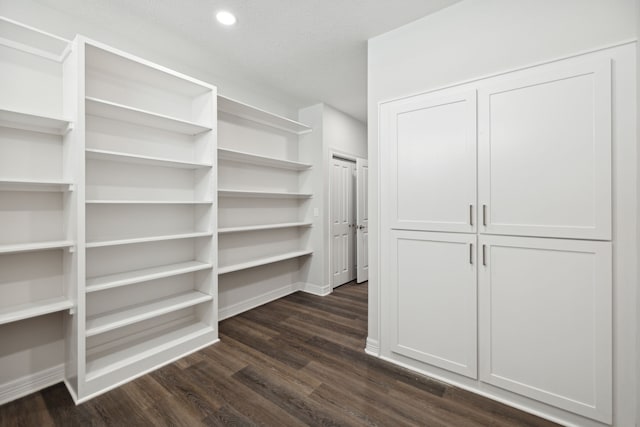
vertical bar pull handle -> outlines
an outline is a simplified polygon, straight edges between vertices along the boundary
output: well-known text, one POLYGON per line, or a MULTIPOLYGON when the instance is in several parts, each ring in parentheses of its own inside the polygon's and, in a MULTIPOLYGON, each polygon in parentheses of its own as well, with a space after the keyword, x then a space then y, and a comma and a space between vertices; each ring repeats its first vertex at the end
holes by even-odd
POLYGON ((473 264, 473 243, 470 243, 469 246, 469 262, 472 266, 473 264))
POLYGON ((482 260, 483 266, 486 266, 486 246, 484 243, 482 246, 482 260))
POLYGON ((484 226, 486 227, 487 224, 486 219, 486 204, 483 204, 482 207, 483 227, 484 226))
POLYGON ((471 226, 475 225, 474 224, 473 217, 473 204, 470 204, 469 207, 469 221, 471 226))

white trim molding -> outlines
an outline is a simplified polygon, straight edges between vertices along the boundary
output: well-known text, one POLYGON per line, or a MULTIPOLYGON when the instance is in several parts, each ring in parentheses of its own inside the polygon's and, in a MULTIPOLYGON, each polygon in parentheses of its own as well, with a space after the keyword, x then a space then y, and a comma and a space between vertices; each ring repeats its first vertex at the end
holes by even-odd
POLYGON ((65 365, 61 364, 56 366, 28 375, 16 379, 0 386, 0 405, 4 404, 38 391, 55 384, 64 381, 65 365))

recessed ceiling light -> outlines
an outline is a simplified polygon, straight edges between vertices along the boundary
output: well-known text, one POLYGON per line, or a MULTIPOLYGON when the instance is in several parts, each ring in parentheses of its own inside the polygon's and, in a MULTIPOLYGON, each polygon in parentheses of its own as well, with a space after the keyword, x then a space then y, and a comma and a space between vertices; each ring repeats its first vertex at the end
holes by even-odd
POLYGON ((237 20, 235 16, 235 15, 230 12, 226 11, 219 11, 216 15, 216 19, 222 24, 226 26, 231 26, 235 24, 237 20))

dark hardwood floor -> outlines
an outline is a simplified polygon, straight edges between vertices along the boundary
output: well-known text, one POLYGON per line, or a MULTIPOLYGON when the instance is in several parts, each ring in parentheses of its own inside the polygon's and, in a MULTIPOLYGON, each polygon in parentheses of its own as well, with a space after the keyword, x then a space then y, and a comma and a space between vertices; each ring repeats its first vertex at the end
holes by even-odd
POLYGON ((259 425, 278 426, 298 425, 461 426, 550 426, 554 424, 501 404, 420 376, 364 354, 367 320, 367 285, 346 284, 326 298, 297 293, 222 322, 220 326, 221 342, 76 407, 62 383, 0 407, 0 426, 138 426, 259 425))

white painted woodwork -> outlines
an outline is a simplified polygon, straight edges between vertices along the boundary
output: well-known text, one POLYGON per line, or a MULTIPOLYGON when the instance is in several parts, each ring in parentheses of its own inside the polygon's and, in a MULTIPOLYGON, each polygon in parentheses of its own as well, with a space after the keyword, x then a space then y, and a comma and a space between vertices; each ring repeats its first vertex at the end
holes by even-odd
POLYGON ((219 305, 221 316, 226 318, 299 290, 303 278, 305 265, 309 265, 313 249, 309 243, 309 231, 313 223, 308 212, 314 194, 305 183, 308 179, 311 163, 301 161, 299 155, 300 135, 312 131, 309 126, 223 96, 218 96, 218 236, 219 305))
MULTIPOLYGON (((625 398, 633 387, 628 374, 634 349, 635 330, 630 320, 635 312, 635 252, 636 197, 635 108, 635 45, 621 45, 467 82, 434 92, 381 103, 380 116, 381 239, 380 244, 380 355, 387 360, 565 424, 590 426, 615 425, 629 418, 629 401, 625 398), (473 92, 478 93, 478 205, 473 214, 478 233, 459 233, 459 238, 477 238, 478 376, 467 376, 422 355, 398 349, 398 342, 413 336, 416 344, 422 337, 417 321, 398 326, 397 313, 410 313, 388 301, 402 299, 395 282, 420 282, 446 263, 447 252, 434 249, 430 254, 437 266, 432 268, 416 248, 406 249, 406 257, 393 255, 400 252, 404 244, 398 244, 397 212, 391 205, 402 197, 391 183, 394 168, 405 168, 385 150, 395 143, 397 113, 414 100, 429 96, 445 96, 473 92), (400 264, 414 259, 414 270, 400 264)), ((429 301, 416 304, 415 314, 430 315, 429 301)), ((447 195, 451 180, 441 180, 442 193, 447 195)), ((448 323, 440 320, 437 332, 447 331, 448 323)), ((451 266, 444 271, 451 275, 462 273, 451 266)), ((448 308, 449 302, 442 298, 436 302, 448 308)), ((444 238, 441 233, 416 233, 444 238)), ((438 342, 425 339, 425 347, 438 342)))
POLYGON ((189 169, 207 168, 211 168, 212 164, 181 161, 177 161, 172 159, 160 158, 152 156, 145 156, 127 153, 103 150, 95 149, 86 149, 86 155, 87 159, 104 160, 119 161, 117 162, 169 167, 189 169))
POLYGON ((477 378, 477 315, 476 305, 477 289, 476 284, 477 262, 475 254, 476 236, 471 234, 458 234, 409 231, 392 231, 390 269, 389 300, 391 328, 395 331, 391 348, 393 352, 472 378, 477 378))
POLYGON ((221 197, 238 197, 243 198, 247 197, 262 198, 311 198, 313 194, 309 193, 296 193, 290 192, 268 191, 252 191, 246 190, 224 189, 219 189, 217 194, 221 197))
POLYGON ((479 272, 480 352, 480 377, 482 381, 608 423, 612 420, 612 246, 610 242, 604 242, 497 236, 481 236, 479 240, 481 264, 479 272))
POLYGON ((203 270, 212 269, 212 264, 195 261, 187 261, 174 264, 135 270, 93 277, 88 277, 86 281, 86 293, 93 292, 154 280, 203 270))
POLYGON ((331 262, 332 284, 334 288, 355 279, 357 274, 356 267, 356 189, 355 162, 334 158, 331 162, 331 186, 330 190, 331 198, 330 204, 331 216, 331 262))
POLYGON ((79 37, 78 42, 86 56, 83 94, 85 113, 81 118, 86 144, 78 155, 85 168, 82 178, 83 251, 84 261, 78 299, 82 301, 79 311, 77 351, 77 385, 71 385, 79 403, 217 340, 217 275, 213 271, 216 256, 213 244, 217 223, 212 201, 217 187, 214 166, 216 162, 216 88, 101 44, 79 37))
POLYGON ((310 222, 292 222, 288 223, 280 223, 272 224, 254 225, 248 226, 230 227, 218 228, 218 234, 222 234, 253 231, 267 230, 287 228, 300 227, 309 227, 313 224, 310 222))
POLYGON ((218 107, 220 111, 237 117, 288 132, 296 134, 302 134, 311 132, 311 128, 306 125, 290 119, 272 113, 224 96, 218 94, 218 107))
POLYGON ((266 166, 278 168, 297 170, 303 170, 311 168, 311 164, 294 161, 275 158, 271 157, 256 155, 251 153, 223 148, 218 148, 218 159, 243 163, 266 166))
POLYGON ((368 210, 368 200, 369 182, 368 161, 363 159, 358 158, 356 161, 356 172, 357 204, 356 212, 357 222, 357 282, 361 283, 368 280, 369 267, 368 238, 369 234, 368 223, 369 219, 368 210))
POLYGON ((72 153, 78 149, 74 130, 75 126, 73 88, 69 83, 74 76, 69 70, 74 64, 69 41, 4 18, 0 16, 0 99, 0 343, 0 399, 2 403, 21 397, 25 390, 36 391, 62 379, 62 368, 65 363, 65 336, 63 327, 74 307, 75 270, 77 259, 74 210, 76 206, 75 173, 72 153))
POLYGON ((270 257, 262 258, 226 266, 221 266, 218 270, 218 274, 224 274, 242 270, 257 267, 303 256, 312 254, 313 250, 307 249, 309 250, 294 251, 270 257))
POLYGON ((567 63, 561 62, 547 67, 544 71, 532 69, 520 74, 517 78, 507 75, 480 89, 478 98, 479 134, 479 198, 481 229, 483 233, 609 240, 611 233, 611 60, 602 60, 567 63))
POLYGON ((389 208, 391 215, 391 228, 398 229, 461 232, 474 232, 476 228, 475 216, 476 191, 476 91, 454 92, 420 95, 396 102, 391 107, 383 125, 388 127, 389 185, 394 197, 389 200, 389 208))
POLYGON ((211 130, 211 127, 204 126, 199 124, 132 107, 92 97, 86 97, 86 110, 87 114, 140 125, 188 135, 194 135, 211 130))
POLYGON ((64 134, 69 129, 70 121, 66 119, 39 115, 23 112, 0 109, 0 126, 4 127, 51 134, 58 135, 64 134))

